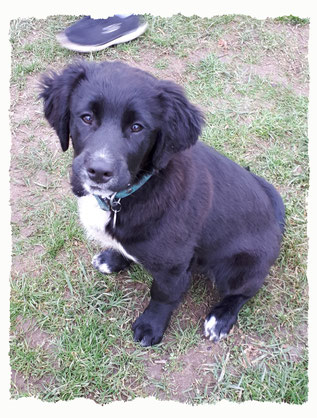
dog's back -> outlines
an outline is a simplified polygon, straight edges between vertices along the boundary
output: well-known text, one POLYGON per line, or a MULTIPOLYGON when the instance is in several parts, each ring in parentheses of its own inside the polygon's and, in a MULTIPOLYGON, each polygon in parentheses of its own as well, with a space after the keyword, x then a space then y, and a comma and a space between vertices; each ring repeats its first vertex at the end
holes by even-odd
POLYGON ((258 176, 254 173, 250 172, 251 175, 256 178, 256 179, 264 190, 268 196, 272 203, 273 208, 275 216, 281 229, 282 234, 284 233, 285 223, 285 209, 283 201, 280 195, 276 189, 268 182, 263 178, 258 176))

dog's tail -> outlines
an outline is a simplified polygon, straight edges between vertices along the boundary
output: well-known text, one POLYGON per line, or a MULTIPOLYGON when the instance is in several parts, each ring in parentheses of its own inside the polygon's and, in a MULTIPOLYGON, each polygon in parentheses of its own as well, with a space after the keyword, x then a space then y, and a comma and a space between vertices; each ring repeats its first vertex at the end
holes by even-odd
POLYGON ((264 179, 263 178, 258 176, 251 172, 250 172, 257 180, 260 184, 270 199, 272 203, 275 215, 276 218, 280 227, 282 234, 284 233, 285 227, 285 207, 282 198, 279 193, 275 188, 274 186, 269 183, 264 179))

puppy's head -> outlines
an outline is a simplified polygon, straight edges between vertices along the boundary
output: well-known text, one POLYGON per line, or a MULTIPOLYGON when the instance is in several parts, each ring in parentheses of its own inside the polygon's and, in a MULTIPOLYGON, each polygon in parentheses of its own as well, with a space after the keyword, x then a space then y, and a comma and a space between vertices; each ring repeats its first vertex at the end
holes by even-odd
POLYGON ((145 173, 153 169, 160 170, 166 167, 175 154, 193 145, 200 135, 203 119, 201 112, 187 100, 182 89, 173 82, 159 80, 147 73, 119 62, 95 63, 81 62, 68 66, 61 74, 53 73, 43 76, 40 97, 44 99, 44 110, 45 116, 58 135, 63 151, 68 150, 70 137, 75 151, 72 169, 72 184, 74 193, 78 195, 92 193, 105 197, 114 192, 122 190, 132 184, 145 173))

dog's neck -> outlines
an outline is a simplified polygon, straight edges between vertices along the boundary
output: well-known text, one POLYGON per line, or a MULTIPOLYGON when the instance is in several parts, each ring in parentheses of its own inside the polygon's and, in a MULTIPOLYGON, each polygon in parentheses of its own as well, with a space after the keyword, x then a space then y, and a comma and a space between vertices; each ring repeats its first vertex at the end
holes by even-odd
POLYGON ((109 198, 103 198, 97 195, 94 195, 101 209, 108 211, 112 210, 114 212, 118 212, 118 207, 120 204, 120 200, 129 196, 134 193, 142 187, 154 174, 155 170, 151 170, 153 171, 142 176, 140 180, 135 183, 127 188, 121 191, 113 193, 109 198))

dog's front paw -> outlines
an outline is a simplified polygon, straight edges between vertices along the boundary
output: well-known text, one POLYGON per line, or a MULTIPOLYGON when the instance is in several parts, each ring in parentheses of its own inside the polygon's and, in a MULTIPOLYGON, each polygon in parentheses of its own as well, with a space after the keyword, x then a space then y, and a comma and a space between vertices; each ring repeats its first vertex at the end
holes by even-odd
POLYGON ((141 346, 151 346, 157 344, 162 340, 165 328, 160 326, 160 324, 156 324, 154 320, 151 322, 145 318, 143 313, 132 325, 132 329, 134 333, 134 342, 140 342, 141 346))
POLYGON ((103 253, 101 253, 95 255, 92 260, 92 263, 95 269, 104 274, 108 274, 112 273, 111 269, 107 262, 103 258, 103 253))
POLYGON ((94 256, 92 260, 92 263, 95 269, 104 274, 109 274, 118 272, 128 267, 130 263, 125 257, 116 251, 112 249, 108 249, 94 256))

